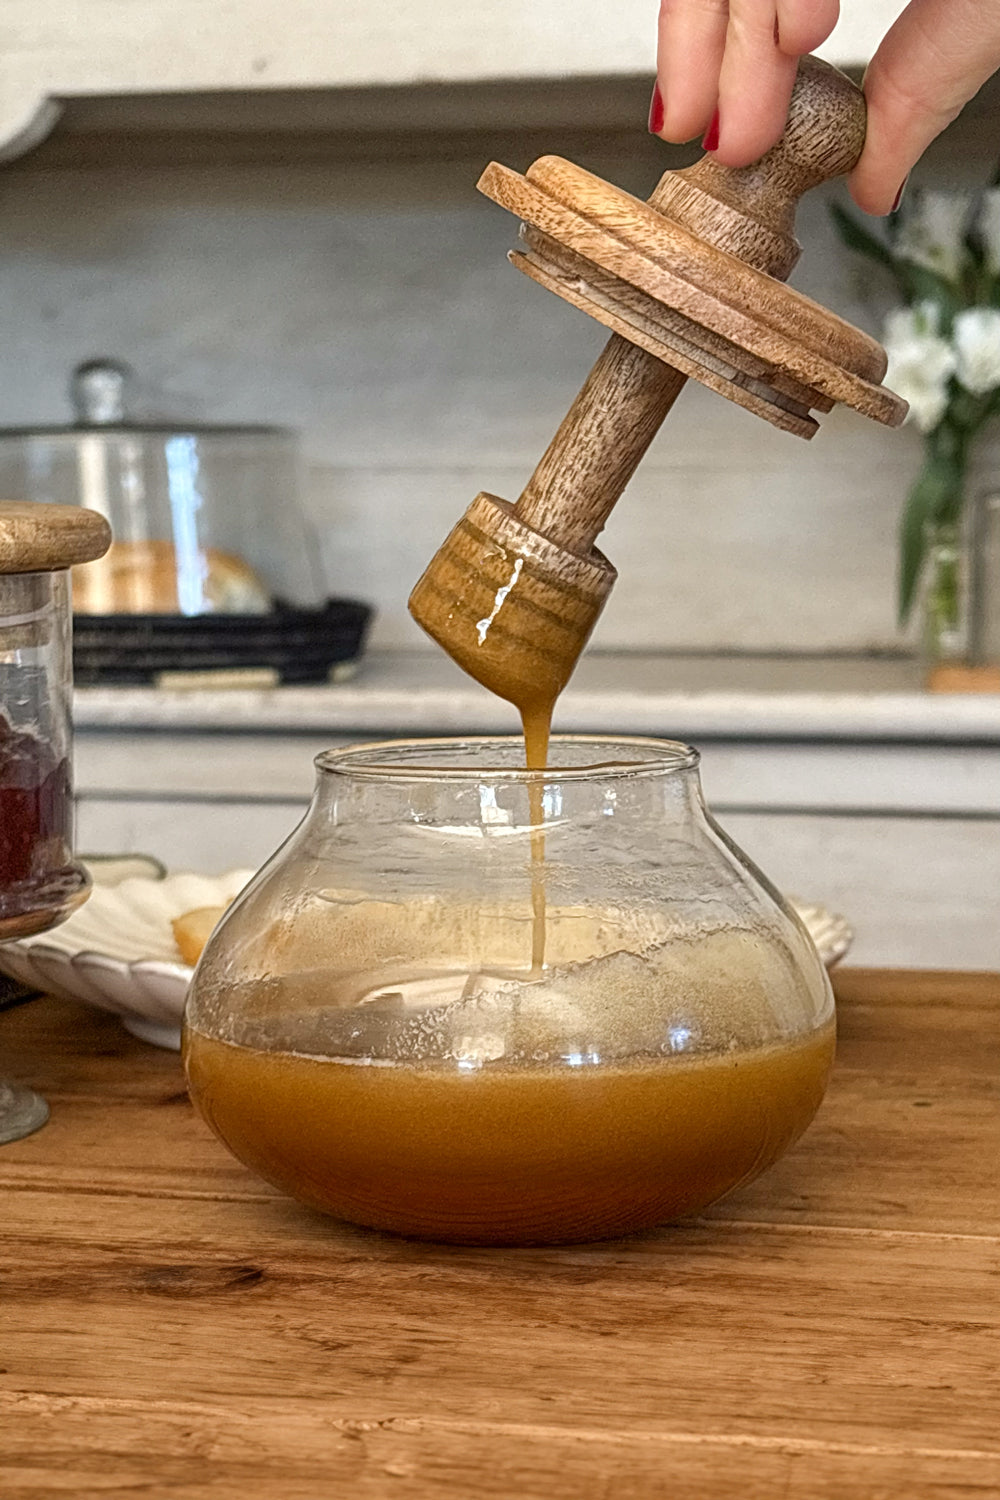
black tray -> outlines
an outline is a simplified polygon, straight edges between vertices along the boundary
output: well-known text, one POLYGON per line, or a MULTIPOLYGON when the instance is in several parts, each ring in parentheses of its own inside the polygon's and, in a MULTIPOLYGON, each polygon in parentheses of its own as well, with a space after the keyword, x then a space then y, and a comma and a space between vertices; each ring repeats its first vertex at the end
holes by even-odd
POLYGON ((164 673, 189 673, 271 669, 282 684, 305 684, 327 682, 334 667, 360 657, 373 612, 369 605, 353 600, 331 599, 315 609, 294 608, 279 602, 271 613, 248 615, 223 614, 192 616, 122 614, 104 615, 73 614, 74 679, 78 686, 120 685, 130 686, 155 684, 164 673))

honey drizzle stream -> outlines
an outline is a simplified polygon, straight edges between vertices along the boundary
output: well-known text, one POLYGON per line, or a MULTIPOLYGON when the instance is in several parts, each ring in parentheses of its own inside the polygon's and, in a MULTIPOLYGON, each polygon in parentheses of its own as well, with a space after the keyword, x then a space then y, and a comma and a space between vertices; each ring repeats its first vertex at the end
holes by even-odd
MULTIPOLYGON (((540 978, 544 968, 546 929, 546 900, 544 810, 544 781, 533 777, 528 784, 529 809, 531 825, 531 871, 532 943, 531 977, 540 978)), ((544 771, 547 766, 548 750, 554 702, 544 702, 520 706, 527 767, 529 771, 544 771)))

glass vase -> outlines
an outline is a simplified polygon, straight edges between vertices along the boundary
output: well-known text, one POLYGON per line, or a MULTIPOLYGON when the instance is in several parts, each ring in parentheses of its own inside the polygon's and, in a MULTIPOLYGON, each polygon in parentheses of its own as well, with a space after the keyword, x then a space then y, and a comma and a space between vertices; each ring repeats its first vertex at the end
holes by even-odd
POLYGON ((976 496, 971 519, 970 599, 970 663, 973 668, 989 677, 993 690, 1000 691, 1000 488, 989 488, 976 496))
POLYGON ((989 489, 972 497, 964 524, 938 524, 929 526, 922 597, 922 650, 927 685, 931 690, 950 692, 1000 691, 1000 491, 989 489))
POLYGON ((968 561, 965 540, 959 523, 928 523, 927 529, 922 600, 922 650, 929 671, 942 664, 962 663, 967 659, 968 643, 967 589, 968 581, 968 561))

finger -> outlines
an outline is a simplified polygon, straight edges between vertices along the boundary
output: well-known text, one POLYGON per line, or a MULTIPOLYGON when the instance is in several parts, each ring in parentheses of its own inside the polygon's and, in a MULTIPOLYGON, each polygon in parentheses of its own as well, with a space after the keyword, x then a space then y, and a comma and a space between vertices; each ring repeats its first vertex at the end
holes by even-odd
POLYGON ((830 36, 839 17, 839 0, 777 0, 776 8, 777 30, 777 42, 781 51, 796 58, 817 48, 830 36))
POLYGON ((725 166, 740 167, 754 162, 776 143, 784 129, 797 69, 797 59, 786 55, 775 42, 775 13, 773 0, 731 0, 726 46, 719 79, 719 142, 713 153, 725 166))
POLYGON ((864 151, 848 182, 857 205, 871 214, 889 213, 906 177, 927 146, 958 114, 963 106, 1000 65, 1000 4, 993 0, 913 0, 884 38, 866 74, 865 91, 868 103, 868 123, 864 151))
POLYGON ((716 109, 719 74, 725 47, 729 5, 726 0, 661 0, 658 27, 658 82, 663 104, 663 121, 656 133, 670 141, 685 141, 704 133, 716 109))

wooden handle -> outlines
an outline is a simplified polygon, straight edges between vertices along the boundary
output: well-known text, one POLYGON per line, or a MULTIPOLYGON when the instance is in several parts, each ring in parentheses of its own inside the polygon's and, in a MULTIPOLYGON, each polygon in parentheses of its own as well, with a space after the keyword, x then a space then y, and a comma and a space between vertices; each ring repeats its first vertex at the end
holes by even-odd
POLYGON ((652 439, 686 381, 686 376, 617 334, 610 338, 515 506, 517 517, 536 531, 579 556, 587 555, 652 439))
POLYGON ((649 199, 651 205, 718 247, 777 278, 786 280, 801 250, 794 238, 794 219, 799 198, 812 187, 850 171, 860 157, 866 134, 866 106, 863 92, 841 72, 816 57, 804 56, 800 61, 785 131, 777 144, 756 163, 741 169, 726 168, 707 155, 689 169, 666 173, 649 199))

